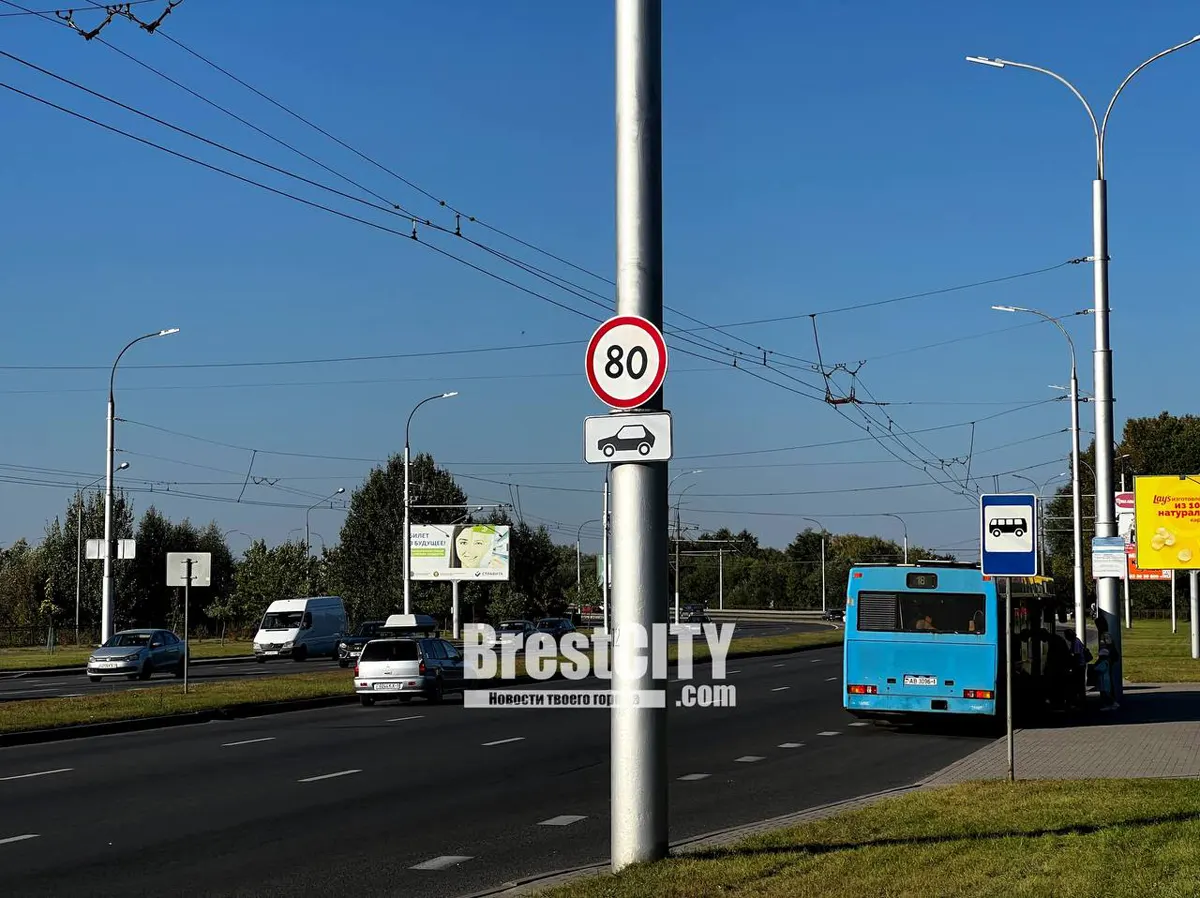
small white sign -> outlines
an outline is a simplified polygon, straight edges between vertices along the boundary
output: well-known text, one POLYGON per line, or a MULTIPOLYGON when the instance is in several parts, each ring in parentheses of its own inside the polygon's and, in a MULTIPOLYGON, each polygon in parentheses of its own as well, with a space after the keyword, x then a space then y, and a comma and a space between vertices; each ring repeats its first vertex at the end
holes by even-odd
POLYGON ((187 580, 188 570, 187 560, 191 560, 191 587, 209 587, 211 583, 211 553, 205 552, 172 552, 167 554, 167 577, 166 586, 182 586, 189 585, 187 580))
POLYGON ((1033 552, 1033 524, 1030 505, 988 505, 985 523, 984 550, 990 552, 1033 552))
POLYGON ((585 418, 584 441, 585 461, 591 464, 666 461, 672 457, 672 421, 670 412, 635 414, 613 414, 585 418))
MULTIPOLYGON (((90 560, 104 559, 107 555, 105 541, 101 539, 88 539, 86 547, 86 558, 90 560)), ((136 541, 132 539, 121 539, 113 541, 117 544, 117 559, 124 560, 134 559, 136 552, 136 541)))
POLYGON ((1107 577, 1125 579, 1128 571, 1124 541, 1121 537, 1114 537, 1106 538, 1094 537, 1092 541, 1092 568, 1093 578, 1103 578, 1107 577))

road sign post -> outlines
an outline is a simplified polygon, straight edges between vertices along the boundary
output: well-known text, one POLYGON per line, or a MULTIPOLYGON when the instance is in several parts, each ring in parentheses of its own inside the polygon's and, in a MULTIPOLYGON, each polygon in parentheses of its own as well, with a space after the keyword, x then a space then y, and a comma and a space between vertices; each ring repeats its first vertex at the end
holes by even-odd
POLYGON ((981 571, 983 575, 1003 580, 1005 593, 1005 626, 1003 632, 1005 640, 1006 730, 1008 779, 1015 780, 1015 752, 1013 718, 1013 670, 1012 637, 1013 617, 1010 578, 1038 576, 1038 545, 1041 538, 1037 525, 1038 496, 1030 494, 983 494, 980 499, 981 521, 981 571))
POLYGON ((205 552, 182 553, 175 552, 167 554, 167 586, 184 586, 184 616, 183 637, 184 647, 183 670, 183 691, 187 695, 190 662, 189 629, 190 586, 207 587, 211 585, 211 553, 205 552))

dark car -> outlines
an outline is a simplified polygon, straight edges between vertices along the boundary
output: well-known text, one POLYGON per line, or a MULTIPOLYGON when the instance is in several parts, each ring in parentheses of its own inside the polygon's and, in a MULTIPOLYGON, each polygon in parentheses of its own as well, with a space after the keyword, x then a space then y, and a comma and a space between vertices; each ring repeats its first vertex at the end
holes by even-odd
POLYGON ((845 614, 843 609, 830 609, 823 613, 822 618, 828 621, 843 621, 845 614))
POLYGON ((536 631, 540 633, 545 633, 553 637, 556 642, 563 636, 568 633, 575 632, 576 628, 570 620, 565 618, 543 618, 537 622, 536 631))
POLYGON ((385 623, 384 621, 368 621, 361 623, 356 633, 340 638, 337 648, 337 655, 339 666, 345 669, 358 659, 361 654, 364 645, 372 639, 377 637, 385 623))
POLYGON ((634 425, 630 424, 620 428, 616 434, 598 441, 598 448, 607 457, 611 457, 619 450, 631 450, 636 449, 640 455, 648 455, 655 443, 655 436, 643 425, 634 425))

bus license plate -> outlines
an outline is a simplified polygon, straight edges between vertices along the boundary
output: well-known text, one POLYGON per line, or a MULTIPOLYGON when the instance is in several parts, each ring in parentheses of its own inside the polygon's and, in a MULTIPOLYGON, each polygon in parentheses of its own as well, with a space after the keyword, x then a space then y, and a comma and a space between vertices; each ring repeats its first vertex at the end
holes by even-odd
POLYGON ((905 686, 934 686, 938 685, 938 678, 930 676, 905 675, 903 679, 905 686))

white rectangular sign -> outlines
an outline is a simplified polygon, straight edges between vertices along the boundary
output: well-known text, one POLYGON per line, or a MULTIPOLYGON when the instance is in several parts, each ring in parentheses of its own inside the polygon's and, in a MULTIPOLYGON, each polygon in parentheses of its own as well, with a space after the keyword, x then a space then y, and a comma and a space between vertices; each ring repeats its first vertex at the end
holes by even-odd
POLYGON ((1127 575, 1126 551, 1123 537, 1094 537, 1092 541, 1092 558, 1093 578, 1111 577, 1125 579, 1127 575))
POLYGON ((211 553, 205 552, 169 552, 167 556, 167 586, 187 586, 188 559, 192 560, 190 587, 209 587, 211 583, 211 553))
POLYGON ((498 580, 505 581, 509 579, 509 545, 510 527, 503 525, 461 524, 457 525, 412 525, 410 531, 410 568, 412 579, 429 581, 476 580, 498 580))
POLYGON ((585 418, 585 462, 592 464, 667 461, 672 457, 672 419, 669 411, 637 414, 612 414, 585 418))
MULTIPOLYGON (((104 559, 107 555, 104 539, 88 539, 86 547, 86 558, 91 560, 104 559)), ((132 539, 121 539, 113 541, 117 543, 117 559, 122 560, 134 559, 136 551, 136 541, 132 539)))

